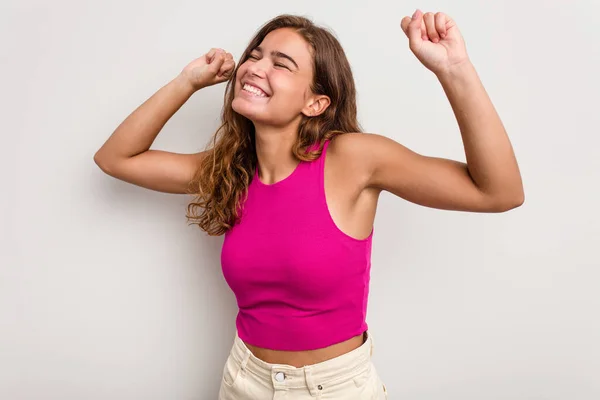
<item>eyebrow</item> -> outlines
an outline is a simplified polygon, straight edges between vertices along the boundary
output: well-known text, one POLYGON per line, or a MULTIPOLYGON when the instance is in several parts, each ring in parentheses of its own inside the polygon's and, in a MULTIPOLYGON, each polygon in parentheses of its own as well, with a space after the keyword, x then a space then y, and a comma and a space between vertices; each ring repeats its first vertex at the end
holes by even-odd
MULTIPOLYGON (((272 51, 271 54, 274 57, 284 58, 288 60, 293 63, 296 68, 296 69, 300 69, 298 65, 292 57, 286 54, 279 51, 272 51)), ((263 49, 259 46, 254 49, 254 50, 259 51, 257 52, 263 53, 263 49)))

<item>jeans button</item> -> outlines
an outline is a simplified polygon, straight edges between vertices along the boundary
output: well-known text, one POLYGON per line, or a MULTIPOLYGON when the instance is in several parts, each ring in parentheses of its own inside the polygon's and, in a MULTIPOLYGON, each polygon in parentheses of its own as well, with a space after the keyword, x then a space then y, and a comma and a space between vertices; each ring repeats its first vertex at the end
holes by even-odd
POLYGON ((285 374, 282 372, 277 372, 275 375, 275 380, 279 382, 284 382, 285 378, 285 374))

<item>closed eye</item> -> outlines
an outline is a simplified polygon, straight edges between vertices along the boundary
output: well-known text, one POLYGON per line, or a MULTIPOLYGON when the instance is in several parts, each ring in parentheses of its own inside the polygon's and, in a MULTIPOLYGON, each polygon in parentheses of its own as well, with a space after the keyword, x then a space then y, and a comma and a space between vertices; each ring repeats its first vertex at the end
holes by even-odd
MULTIPOLYGON (((287 66, 281 63, 275 63, 274 65, 277 67, 283 68, 287 69, 291 71, 291 69, 287 66)), ((249 59, 258 60, 261 58, 255 55, 252 54, 248 56, 249 59)))

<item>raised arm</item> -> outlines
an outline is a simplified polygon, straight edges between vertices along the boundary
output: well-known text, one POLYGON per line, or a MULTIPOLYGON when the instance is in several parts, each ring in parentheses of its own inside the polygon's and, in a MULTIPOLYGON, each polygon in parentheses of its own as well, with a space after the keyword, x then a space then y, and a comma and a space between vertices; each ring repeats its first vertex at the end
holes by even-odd
POLYGON ((454 21, 442 13, 433 14, 417 11, 412 18, 407 17, 402 20, 402 28, 408 37, 411 50, 426 67, 436 74, 448 98, 458 122, 464 146, 467 163, 433 157, 422 156, 387 138, 377 135, 351 135, 346 138, 346 149, 357 154, 361 152, 368 186, 388 191, 415 203, 435 208, 479 212, 503 212, 519 206, 524 202, 524 192, 520 173, 510 141, 501 121, 473 66, 468 58, 462 38, 454 21))
POLYGON ((158 191, 172 193, 188 193, 188 186, 206 152, 190 154, 181 154, 157 150, 148 150, 166 123, 197 90, 227 80, 235 66, 232 56, 221 49, 212 49, 208 53, 193 61, 174 79, 160 89, 140 106, 123 121, 94 156, 94 161, 104 172, 116 178, 139 186, 158 191))

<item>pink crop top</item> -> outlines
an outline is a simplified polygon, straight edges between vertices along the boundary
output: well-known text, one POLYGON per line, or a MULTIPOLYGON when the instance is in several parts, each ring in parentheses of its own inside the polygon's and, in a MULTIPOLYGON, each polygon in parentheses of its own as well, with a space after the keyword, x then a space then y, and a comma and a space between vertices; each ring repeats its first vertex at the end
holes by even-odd
POLYGON ((257 169, 248 189, 248 196, 239 222, 225 234, 221 255, 221 260, 224 277, 236 297, 239 310, 236 320, 236 326, 240 339, 252 345, 268 349, 294 351, 318 349, 346 340, 367 330, 366 313, 370 279, 372 233, 365 239, 360 240, 349 236, 338 228, 331 217, 326 203, 324 187, 324 162, 329 141, 326 141, 320 158, 312 162, 301 162, 290 176, 271 185, 261 183, 257 169))

